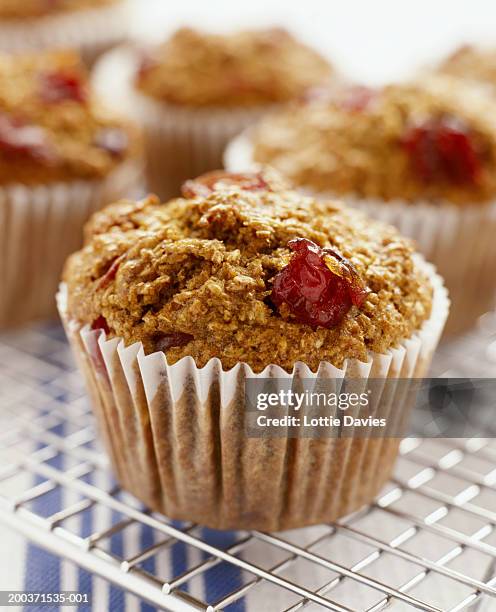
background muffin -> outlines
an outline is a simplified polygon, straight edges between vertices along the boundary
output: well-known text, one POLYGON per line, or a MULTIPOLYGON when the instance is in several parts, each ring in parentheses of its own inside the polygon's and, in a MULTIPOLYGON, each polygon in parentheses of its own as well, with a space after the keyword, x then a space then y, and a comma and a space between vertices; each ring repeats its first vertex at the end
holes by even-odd
POLYGON ((460 78, 485 83, 492 87, 496 86, 496 49, 487 47, 485 48, 472 45, 463 45, 457 49, 445 59, 440 64, 437 68, 437 72, 460 78))
POLYGON ((453 300, 453 312, 448 327, 453 331, 464 329, 493 305, 495 281, 490 271, 496 263, 496 247, 491 237, 496 229, 496 124, 491 97, 481 88, 465 85, 455 78, 426 78, 423 82, 389 86, 379 90, 350 89, 329 100, 318 100, 269 117, 255 128, 249 136, 233 145, 227 156, 227 164, 230 169, 239 170, 254 162, 269 163, 284 173, 298 186, 313 193, 336 194, 365 209, 372 215, 397 225, 403 233, 415 239, 428 259, 434 263, 446 280, 453 300))
POLYGON ((201 107, 223 107, 255 106, 286 102, 299 98, 308 88, 327 82, 332 74, 330 64, 315 51, 295 39, 284 29, 242 31, 228 35, 212 34, 184 28, 177 31, 168 41, 145 56, 136 83, 139 90, 157 100, 186 106, 201 107))
POLYGON ((399 439, 333 440, 252 439, 245 435, 245 376, 328 378, 334 376, 410 377, 424 375, 447 315, 447 299, 438 277, 414 255, 411 245, 392 228, 367 219, 359 212, 328 201, 317 201, 288 190, 278 177, 265 172, 253 175, 210 174, 184 186, 185 197, 162 205, 156 198, 112 205, 93 217, 87 228, 85 247, 69 259, 65 272, 66 288, 58 300, 68 334, 85 374, 120 482, 149 505, 171 517, 192 520, 217 528, 280 529, 333 520, 370 500, 389 477, 399 439), (285 460, 297 447, 309 452, 300 472, 292 475, 285 470, 285 460), (322 462, 322 470, 309 469, 322 462))
POLYGON ((184 28, 177 31, 161 46, 130 54, 122 51, 103 60, 97 69, 96 84, 115 103, 117 96, 113 75, 121 69, 123 81, 127 84, 123 97, 129 100, 129 111, 143 126, 146 138, 149 188, 162 197, 177 196, 182 182, 195 175, 221 166, 223 149, 229 140, 270 108, 301 96, 308 88, 328 81, 335 73, 326 60, 282 29, 244 31, 225 35, 207 33, 184 28))
POLYGON ((34 318, 47 316, 55 312, 53 296, 64 258, 80 244, 82 227, 89 215, 110 199, 125 195, 138 184, 140 148, 136 132, 132 127, 101 108, 93 98, 88 85, 86 72, 75 56, 63 52, 32 56, 0 56, 0 207, 3 256, 0 261, 4 283, 0 301, 0 326, 9 326, 34 318))
POLYGON ((88 64, 92 63, 101 53, 126 39, 128 35, 128 9, 127 0, 0 0, 0 50, 8 52, 30 51, 41 49, 48 50, 70 48, 77 50, 88 64))

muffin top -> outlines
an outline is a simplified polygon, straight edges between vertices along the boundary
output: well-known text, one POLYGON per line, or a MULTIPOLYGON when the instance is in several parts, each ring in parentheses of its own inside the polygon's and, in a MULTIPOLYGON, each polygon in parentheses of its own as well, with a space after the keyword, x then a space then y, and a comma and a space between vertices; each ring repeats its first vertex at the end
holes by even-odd
POLYGON ((296 185, 306 187, 312 191, 386 200, 425 201, 446 201, 456 204, 474 204, 494 199, 496 192, 496 118, 493 111, 493 101, 485 88, 466 84, 452 77, 427 77, 422 82, 391 85, 378 90, 371 90, 361 87, 350 88, 328 98, 316 96, 313 100, 266 118, 253 132, 254 154, 255 161, 274 166, 290 178, 296 185))
POLYGON ((479 81, 488 84, 492 86, 496 86, 496 48, 485 48, 468 45, 463 45, 457 49, 442 62, 438 68, 439 73, 445 74, 465 79, 479 81))
POLYGON ((18 56, 0 55, 0 185, 13 183, 36 184, 74 179, 95 179, 106 175, 126 158, 134 153, 138 143, 133 129, 126 123, 108 113, 92 98, 85 69, 76 56, 65 52, 18 56))
POLYGON ((195 107, 216 106, 252 106, 270 103, 280 103, 297 98, 308 88, 329 80, 333 72, 328 62, 315 51, 298 41, 285 30, 277 28, 265 30, 243 31, 226 35, 212 34, 184 28, 177 31, 163 45, 144 54, 136 80, 137 88, 151 97, 170 103, 195 107))
POLYGON ((60 13, 88 8, 94 8, 114 4, 121 0, 0 0, 0 19, 11 19, 40 17, 60 13))
POLYGON ((412 245, 393 228, 370 220, 358 211, 330 201, 317 201, 289 189, 275 172, 264 169, 260 173, 240 175, 215 172, 184 184, 184 197, 162 205, 154 196, 139 202, 124 201, 107 207, 94 215, 86 227, 84 248, 69 258, 63 275, 68 287, 68 314, 71 319, 124 339, 126 344, 141 341, 146 352, 164 351, 170 364, 191 355, 200 368, 217 356, 226 370, 243 361, 259 372, 272 362, 290 371, 298 360, 315 370, 323 359, 341 368, 346 358, 366 359, 368 350, 382 353, 413 334, 431 314, 432 287, 413 256, 412 245))

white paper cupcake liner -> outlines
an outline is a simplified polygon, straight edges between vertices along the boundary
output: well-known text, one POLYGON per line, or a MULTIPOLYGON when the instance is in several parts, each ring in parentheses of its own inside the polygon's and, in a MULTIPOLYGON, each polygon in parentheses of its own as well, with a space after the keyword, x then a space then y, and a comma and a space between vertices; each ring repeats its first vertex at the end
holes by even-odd
MULTIPOLYGON (((370 377, 376 379, 421 377, 426 374, 448 314, 449 302, 442 280, 431 266, 421 261, 435 289, 431 316, 418 333, 384 354, 370 353, 367 362, 349 360, 341 370, 323 361, 316 374, 299 361, 290 374, 276 365, 269 365, 261 374, 255 374, 247 364, 241 363, 226 372, 218 359, 213 359, 200 369, 189 356, 170 366, 163 353, 145 354, 140 342, 127 347, 120 338, 106 339, 103 331, 94 331, 68 319, 66 287, 62 285, 58 297, 59 311, 76 359, 85 377, 97 420, 118 479, 122 486, 152 508, 172 518, 197 522, 213 528, 279 530, 332 521, 371 501, 389 478, 397 453, 399 438, 251 438, 245 434, 245 380, 255 378, 281 378, 293 380, 312 379, 317 384, 325 380, 362 379, 365 386, 370 377)), ((387 413, 401 419, 404 408, 401 390, 390 384, 377 401, 387 413)))
POLYGON ((13 185, 0 188, 0 276, 2 283, 0 294, 0 329, 12 327, 32 320, 57 316, 55 297, 63 265, 67 257, 81 246, 83 226, 90 216, 104 205, 129 195, 139 186, 142 177, 140 163, 132 161, 123 164, 103 181, 78 181, 48 185, 30 188, 23 185, 13 185))
POLYGON ((97 8, 93 8, 29 19, 7 20, 0 22, 0 50, 9 53, 27 52, 46 49, 75 49, 80 52, 86 64, 91 65, 101 53, 123 42, 129 37, 130 21, 130 7, 128 2, 125 0, 114 5, 97 8))
MULTIPOLYGON (((444 203, 434 204, 423 200, 413 204, 399 200, 388 202, 332 194, 314 193, 318 197, 327 197, 342 200, 362 210, 371 217, 397 227, 403 235, 414 240, 419 251, 433 264, 444 279, 450 294, 452 306, 446 329, 446 334, 455 334, 466 330, 474 324, 478 317, 494 308, 496 300, 496 202, 483 205, 475 203, 471 205, 460 206, 444 203)), ((249 131, 233 140, 226 149, 224 160, 226 169, 235 172, 256 168, 249 131)), ((308 195, 312 190, 304 189, 308 195)))
POLYGON ((273 105, 246 109, 216 108, 195 109, 159 102, 138 92, 133 83, 138 66, 136 49, 122 47, 107 54, 96 64, 92 82, 99 96, 129 116, 141 126, 145 136, 148 188, 163 199, 179 196, 182 183, 207 171, 221 168, 224 150, 229 141, 268 112, 274 109, 273 105))

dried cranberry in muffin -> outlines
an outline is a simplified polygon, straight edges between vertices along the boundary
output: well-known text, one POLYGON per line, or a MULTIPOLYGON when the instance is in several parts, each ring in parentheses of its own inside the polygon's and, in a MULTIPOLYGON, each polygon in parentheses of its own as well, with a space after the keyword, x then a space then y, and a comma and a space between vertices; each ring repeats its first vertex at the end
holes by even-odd
POLYGON ((410 157, 414 172, 426 183, 434 183, 438 181, 444 181, 456 184, 476 184, 480 175, 482 162, 474 146, 474 139, 470 132, 470 128, 464 123, 451 117, 440 117, 409 127, 406 131, 402 140, 406 150, 410 157))
POLYGON ((60 69, 61 70, 52 71, 40 74, 40 95, 43 102, 49 104, 54 104, 71 100, 78 103, 84 103, 87 101, 88 93, 85 81, 80 74, 76 71, 60 69))
POLYGON ((106 320, 103 316, 100 315, 97 319, 91 323, 91 326, 90 326, 92 330, 101 330, 105 332, 106 334, 110 334, 110 328, 106 320))
POLYGON ((296 321, 315 327, 331 328, 339 324, 354 305, 358 307, 362 305, 367 295, 367 291, 361 279, 352 264, 333 249, 322 249, 310 240, 299 238, 289 242, 288 247, 295 253, 289 263, 273 280, 271 299, 274 304, 279 307, 286 303, 296 321))

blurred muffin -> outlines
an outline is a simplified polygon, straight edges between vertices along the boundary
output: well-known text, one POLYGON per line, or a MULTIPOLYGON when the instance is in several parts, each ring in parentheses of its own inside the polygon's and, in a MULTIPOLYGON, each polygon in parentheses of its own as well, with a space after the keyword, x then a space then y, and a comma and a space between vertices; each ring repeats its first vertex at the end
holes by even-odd
POLYGON ((312 193, 339 195, 378 218, 397 225, 404 234, 415 239, 424 255, 435 264, 450 290, 454 308, 447 329, 458 332, 472 324, 477 316, 494 306, 495 276, 491 273, 496 263, 496 244, 492 237, 496 228, 496 122, 493 112, 493 103, 485 88, 466 85, 459 80, 447 77, 430 77, 422 82, 388 86, 380 90, 349 89, 327 100, 318 99, 271 116, 231 146, 227 154, 227 167, 232 170, 240 170, 256 163, 270 164, 281 171, 299 187, 312 193), (462 262, 460 253, 470 253, 462 262))
POLYGON ((126 98, 131 98, 129 110, 144 128, 147 151, 149 188, 164 198, 178 195, 181 184, 190 177, 221 166, 223 150, 230 139, 274 106, 282 104, 299 97, 309 88, 329 81, 335 74, 330 64, 316 52, 297 40, 285 30, 279 29, 244 31, 224 35, 201 32, 189 29, 179 29, 161 46, 136 53, 125 60, 122 52, 103 60, 97 71, 97 79, 111 100, 115 100, 114 75, 127 60, 128 68, 122 77, 128 85, 126 98))
POLYGON ((463 45, 457 49, 445 59, 440 64, 436 69, 439 73, 487 84, 492 87, 496 86, 496 49, 479 47, 471 45, 463 45))
POLYGON ((77 50, 89 65, 98 57, 98 55, 126 39, 128 34, 128 9, 126 0, 0 0, 0 51, 9 52, 24 52, 42 49, 49 50, 71 48, 77 50))
MULTIPOLYGON (((172 517, 223 529, 283 529, 331 521, 371 501, 388 478, 396 456, 399 438, 329 439, 250 438, 245 431, 245 378, 313 379, 423 376, 426 371, 447 315, 448 301, 440 279, 394 228, 369 220, 360 212, 326 200, 318 201, 289 190, 277 175, 264 171, 250 175, 208 174, 185 185, 183 197, 162 205, 157 198, 115 204, 96 214, 86 228, 85 247, 68 260, 58 305, 78 361, 82 366, 120 483, 152 508, 172 517), (302 461, 287 471, 287 461, 297 452, 302 461)), ((403 405, 400 401, 392 404, 398 412, 403 405)))
POLYGON ((0 259, 1 275, 4 280, 0 300, 0 327, 11 326, 32 319, 55 314, 54 294, 64 258, 80 244, 82 227, 89 215, 109 200, 125 195, 138 184, 140 147, 135 130, 98 106, 90 91, 85 70, 74 55, 60 52, 34 55, 0 55, 0 192, 1 240, 4 256, 0 259))

